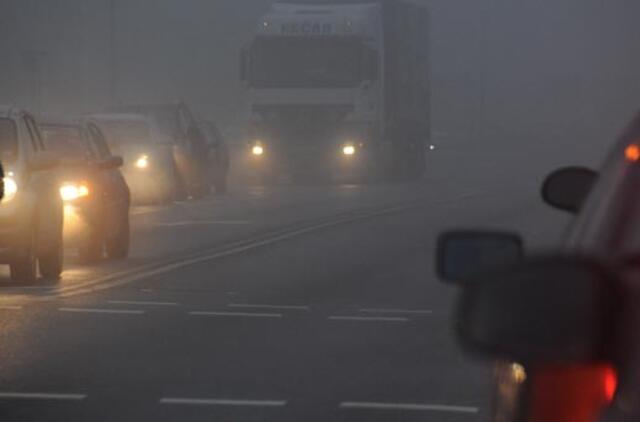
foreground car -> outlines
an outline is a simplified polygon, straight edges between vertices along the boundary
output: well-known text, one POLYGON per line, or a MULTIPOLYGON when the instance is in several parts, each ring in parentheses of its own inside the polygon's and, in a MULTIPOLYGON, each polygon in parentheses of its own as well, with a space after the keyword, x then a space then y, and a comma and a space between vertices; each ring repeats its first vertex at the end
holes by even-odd
POLYGON ((640 185, 640 120, 639 115, 615 146, 600 175, 583 168, 565 168, 550 174, 542 188, 544 200, 553 207, 579 214, 561 251, 523 259, 522 240, 516 234, 472 231, 447 232, 440 237, 438 260, 439 274, 444 279, 463 286, 456 317, 458 334, 464 347, 471 353, 497 360, 495 387, 496 395, 494 421, 556 422, 633 421, 640 420, 640 386, 637 324, 639 317, 638 275, 640 250, 640 214, 638 190, 640 185))
POLYGON ((0 203, 0 263, 10 265, 12 280, 32 284, 36 279, 39 271, 45 279, 59 279, 63 269, 63 206, 58 190, 58 184, 54 170, 57 165, 57 159, 46 148, 34 118, 28 112, 5 106, 0 106, 0 158, 4 167, 4 197, 0 203))
POLYGON ((58 170, 60 177, 60 195, 65 204, 65 236, 71 244, 77 246, 80 260, 84 262, 92 262, 101 258, 105 252, 110 259, 121 259, 127 257, 129 250, 130 235, 129 218, 130 199, 129 190, 118 168, 122 165, 122 158, 112 155, 101 132, 93 121, 78 123, 61 120, 48 120, 41 124, 45 145, 60 156, 64 157, 58 170))

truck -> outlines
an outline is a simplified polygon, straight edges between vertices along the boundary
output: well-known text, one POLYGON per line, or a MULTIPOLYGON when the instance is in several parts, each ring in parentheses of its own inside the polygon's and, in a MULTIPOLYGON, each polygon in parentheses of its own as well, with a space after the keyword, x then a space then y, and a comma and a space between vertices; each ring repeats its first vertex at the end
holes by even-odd
POLYGON ((292 1, 275 3, 259 21, 251 40, 242 52, 240 70, 242 80, 247 89, 247 154, 250 167, 266 181, 273 181, 283 174, 301 178, 309 176, 341 176, 380 180, 408 180, 420 178, 426 167, 426 151, 430 136, 429 14, 425 6, 410 0, 317 1, 311 2, 292 1))

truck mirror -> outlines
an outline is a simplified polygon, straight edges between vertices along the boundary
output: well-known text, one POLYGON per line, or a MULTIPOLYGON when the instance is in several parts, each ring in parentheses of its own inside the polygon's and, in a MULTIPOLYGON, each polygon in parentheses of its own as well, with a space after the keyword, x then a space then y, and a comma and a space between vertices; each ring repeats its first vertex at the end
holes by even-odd
POLYGON ((617 276, 598 262, 584 257, 549 256, 536 258, 514 267, 478 277, 463 287, 456 312, 456 329, 460 342, 469 351, 486 357, 511 360, 531 364, 591 363, 611 358, 610 341, 611 327, 615 326, 616 310, 620 308, 617 276))
POLYGON ((444 281, 454 283, 463 283, 477 275, 497 268, 520 263, 524 255, 524 249, 521 237, 516 234, 503 232, 464 230, 456 230, 443 233, 438 237, 437 246, 436 268, 439 278, 444 281))

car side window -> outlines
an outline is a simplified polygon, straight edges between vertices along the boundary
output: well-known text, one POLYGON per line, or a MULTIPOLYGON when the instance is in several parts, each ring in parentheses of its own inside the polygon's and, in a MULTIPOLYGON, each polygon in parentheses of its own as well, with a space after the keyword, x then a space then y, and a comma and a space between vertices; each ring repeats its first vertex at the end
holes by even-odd
POLYGON ((111 157, 111 152, 105 139, 101 131, 95 125, 91 124, 88 127, 90 135, 90 140, 92 148, 96 153, 100 159, 105 159, 111 157))

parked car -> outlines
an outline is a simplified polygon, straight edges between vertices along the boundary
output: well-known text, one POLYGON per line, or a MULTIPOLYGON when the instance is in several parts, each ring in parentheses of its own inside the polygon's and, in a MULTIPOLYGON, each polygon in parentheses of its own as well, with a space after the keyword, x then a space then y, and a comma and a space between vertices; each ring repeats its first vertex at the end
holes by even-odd
POLYGON ((205 174, 201 171, 206 155, 206 141, 191 110, 183 103, 173 104, 125 105, 114 107, 111 111, 119 113, 132 113, 144 115, 150 122, 154 144, 158 146, 157 151, 166 166, 167 171, 171 173, 174 198, 180 200, 188 197, 199 198, 207 192, 208 186, 205 174))
POLYGON ((25 111, 7 106, 0 106, 0 159, 4 167, 4 196, 0 203, 0 263, 9 265, 12 279, 19 282, 32 283, 37 279, 38 270, 45 279, 59 279, 63 269, 63 205, 59 193, 59 188, 55 170, 58 163, 54 155, 47 149, 35 120, 32 115, 25 111))
POLYGON ((223 136, 215 124, 209 121, 201 121, 200 126, 201 130, 205 137, 207 142, 208 152, 208 160, 206 164, 206 176, 209 184, 215 188, 216 193, 227 193, 228 174, 230 169, 230 156, 229 151, 223 136))
POLYGON ((112 155, 104 136, 95 122, 91 120, 75 121, 63 119, 48 119, 40 123, 46 148, 62 157, 58 171, 60 183, 59 189, 61 198, 65 204, 65 240, 78 248, 79 257, 82 262, 93 262, 103 257, 104 253, 111 259, 121 259, 128 256, 130 240, 130 230, 129 219, 130 197, 129 189, 119 169, 123 162, 121 157, 112 155))
POLYGON ((577 214, 562 248, 547 254, 525 257, 522 240, 518 234, 476 230, 448 232, 440 236, 437 262, 441 278, 462 286, 458 308, 455 316, 457 333, 464 348, 473 354, 497 361, 494 382, 496 399, 492 421, 560 422, 640 421, 640 353, 640 336, 637 331, 640 314, 639 278, 640 260, 640 114, 615 145, 599 175, 587 168, 569 167, 551 173, 542 187, 543 201, 556 208, 577 214))

